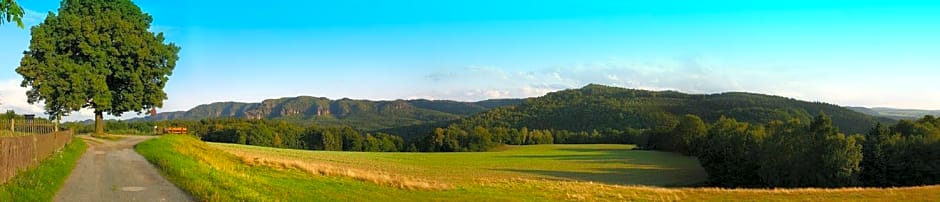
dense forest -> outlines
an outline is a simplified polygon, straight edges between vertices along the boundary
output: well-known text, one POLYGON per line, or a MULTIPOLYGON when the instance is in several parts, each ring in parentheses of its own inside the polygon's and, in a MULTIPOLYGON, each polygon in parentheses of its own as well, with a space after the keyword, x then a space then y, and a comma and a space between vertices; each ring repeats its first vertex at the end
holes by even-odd
POLYGON ((701 117, 707 122, 713 122, 724 116, 751 123, 764 123, 775 120, 799 119, 806 122, 823 112, 831 116, 835 125, 846 132, 855 133, 863 133, 880 121, 892 122, 888 119, 880 119, 831 104, 801 101, 784 97, 745 93, 727 93, 703 95, 695 94, 687 94, 671 91, 652 91, 629 89, 592 84, 579 89, 566 90, 550 93, 541 97, 528 99, 519 105, 495 109, 457 121, 459 125, 469 125, 489 127, 508 127, 519 128, 524 127, 540 129, 558 129, 574 131, 587 131, 611 128, 616 129, 630 128, 641 129, 650 129, 676 124, 681 115, 692 114, 701 117))
POLYGON ((787 122, 777 121, 754 125, 723 117, 712 125, 707 132, 683 137, 694 141, 681 146, 690 148, 690 154, 697 156, 708 173, 710 184, 727 187, 828 187, 869 186, 884 187, 940 184, 940 120, 930 115, 916 121, 904 120, 892 126, 877 125, 864 135, 859 134, 847 135, 839 132, 828 116, 820 115, 809 123, 794 119, 787 122))

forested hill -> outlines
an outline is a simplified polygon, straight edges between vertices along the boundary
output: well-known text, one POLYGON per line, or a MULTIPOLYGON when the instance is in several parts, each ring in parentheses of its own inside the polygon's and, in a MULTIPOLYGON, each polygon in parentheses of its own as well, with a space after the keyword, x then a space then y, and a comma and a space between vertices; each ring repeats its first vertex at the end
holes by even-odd
POLYGON ((622 130, 627 128, 642 129, 671 128, 677 123, 680 116, 687 114, 693 114, 701 117, 707 122, 713 122, 724 116, 751 123, 766 123, 773 120, 799 119, 804 123, 808 123, 814 116, 825 113, 832 117, 833 123, 846 133, 865 133, 879 121, 892 122, 887 119, 874 117, 831 104, 802 101, 784 97, 758 94, 733 92, 716 94, 688 94, 672 91, 653 91, 628 89, 591 84, 579 89, 573 89, 554 92, 541 97, 527 99, 520 105, 495 109, 453 122, 461 126, 506 127, 510 128, 549 129, 576 131, 586 131, 610 129, 622 130))
POLYGON ((345 99, 331 100, 327 98, 305 96, 263 100, 259 103, 222 102, 200 105, 187 111, 168 112, 160 113, 153 117, 141 118, 136 120, 191 120, 228 117, 254 119, 277 119, 288 120, 325 126, 335 126, 346 125, 361 129, 370 130, 452 120, 479 113, 493 108, 521 103, 521 99, 508 99, 488 100, 476 102, 464 102, 440 100, 408 100, 378 101, 345 99))

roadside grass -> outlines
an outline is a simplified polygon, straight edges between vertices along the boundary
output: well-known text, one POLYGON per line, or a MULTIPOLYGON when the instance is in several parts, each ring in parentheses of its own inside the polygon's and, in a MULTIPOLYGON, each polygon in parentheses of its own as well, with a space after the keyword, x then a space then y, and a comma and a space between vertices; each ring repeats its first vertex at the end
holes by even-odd
POLYGON ((80 138, 73 138, 72 142, 65 146, 63 150, 54 154, 41 162, 38 166, 21 172, 5 184, 0 185, 0 201, 52 201, 58 191, 62 186, 75 166, 76 162, 85 151, 87 146, 80 138))
MULTIPOLYGON (((663 157, 648 153, 632 153, 650 151, 629 151, 625 145, 572 145, 524 146, 507 148, 505 156, 488 153, 378 153, 305 151, 234 145, 207 144, 187 135, 168 135, 138 144, 137 150, 160 169, 167 178, 202 201, 547 201, 570 200, 607 201, 871 201, 930 201, 940 198, 940 186, 910 187, 906 188, 780 189, 669 188, 643 185, 622 185, 590 180, 582 176, 557 174, 559 170, 569 169, 573 172, 601 173, 612 172, 610 168, 592 169, 607 164, 626 166, 633 164, 644 165, 644 156, 663 157), (367 174, 387 177, 391 180, 419 179, 449 185, 445 187, 429 189, 403 187, 354 177, 367 174), (553 172, 523 172, 527 170, 553 170, 553 172), (309 172, 323 169, 329 172, 309 172), (580 167, 569 164, 588 164, 580 167), (470 167, 463 171, 458 167, 470 167)), ((666 184, 678 181, 697 181, 694 176, 676 175, 672 178, 694 178, 681 180, 666 180, 653 183, 666 184)), ((663 170, 675 169, 675 164, 654 165, 663 170)), ((647 160, 664 163, 671 160, 647 160)), ((630 174, 620 170, 616 174, 630 174)), ((645 180, 660 179, 652 176, 645 180)))

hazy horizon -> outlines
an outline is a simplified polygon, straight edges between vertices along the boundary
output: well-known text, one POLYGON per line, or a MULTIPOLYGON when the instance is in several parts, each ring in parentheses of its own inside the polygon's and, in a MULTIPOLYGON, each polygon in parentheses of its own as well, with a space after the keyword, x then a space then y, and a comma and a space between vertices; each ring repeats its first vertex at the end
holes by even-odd
MULTIPOLYGON (((266 2, 262 5, 252 1, 134 1, 154 19, 152 30, 165 33, 167 40, 181 46, 180 60, 165 90, 169 96, 160 112, 183 111, 201 104, 225 101, 252 102, 281 97, 305 96, 378 100, 423 99, 470 101, 541 96, 548 92, 581 87, 589 83, 649 90, 674 90, 686 93, 752 92, 848 106, 940 110, 940 87, 932 82, 940 73, 940 49, 939 4, 934 2, 902 1, 844 1, 828 2, 802 1, 761 2, 737 1, 681 1, 659 2, 584 1, 573 3, 561 1, 443 1, 354 2, 302 1, 266 2)), ((23 78, 14 71, 30 41, 29 29, 43 20, 46 12, 58 10, 59 0, 17 1, 27 10, 24 30, 5 24, 0 28, 0 82, 0 109, 14 109, 21 113, 42 114, 42 107, 26 104, 25 89, 18 86, 23 78)), ((91 117, 91 112, 76 112, 66 120, 83 120, 91 117)))

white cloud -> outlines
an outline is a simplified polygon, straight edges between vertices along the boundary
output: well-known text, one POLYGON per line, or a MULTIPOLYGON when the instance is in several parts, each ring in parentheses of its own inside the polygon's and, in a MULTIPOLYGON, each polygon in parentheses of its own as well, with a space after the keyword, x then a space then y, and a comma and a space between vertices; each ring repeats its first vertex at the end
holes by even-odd
POLYGON ((13 110, 20 114, 43 114, 43 109, 41 105, 33 105, 28 103, 26 94, 27 90, 26 88, 20 87, 20 80, 16 79, 8 79, 10 80, 0 81, 0 108, 4 111, 9 110, 13 110))
MULTIPOLYGON (((28 89, 20 86, 21 79, 7 79, 9 80, 0 81, 0 109, 4 112, 7 110, 13 110, 18 114, 35 114, 41 117, 48 117, 45 113, 42 103, 30 104, 27 101, 26 93, 28 89)), ((63 121, 77 121, 90 119, 94 119, 94 112, 90 109, 83 109, 76 112, 72 112, 69 116, 63 117, 63 121)), ((137 117, 136 112, 129 112, 120 117, 106 115, 104 119, 124 119, 137 117)))

